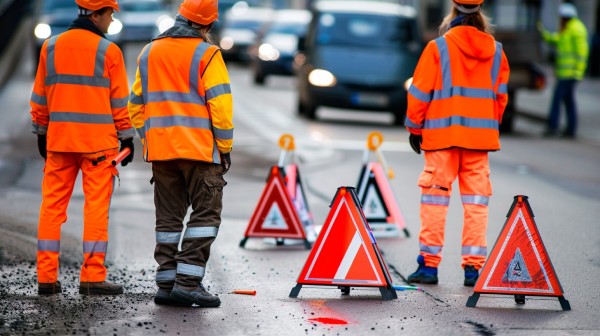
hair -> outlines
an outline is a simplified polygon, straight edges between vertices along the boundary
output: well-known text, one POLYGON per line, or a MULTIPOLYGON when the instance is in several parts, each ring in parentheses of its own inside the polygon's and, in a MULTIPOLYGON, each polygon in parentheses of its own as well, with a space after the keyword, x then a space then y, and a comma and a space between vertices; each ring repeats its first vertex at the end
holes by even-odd
MULTIPOLYGON (((488 17, 479 10, 478 12, 470 14, 461 13, 455 6, 452 6, 450 13, 443 19, 439 27, 439 31, 440 35, 445 34, 451 28, 451 23, 456 17, 460 15, 464 16, 464 18, 461 22, 460 25, 472 26, 483 32, 491 34, 493 33, 493 25, 492 25, 489 17, 488 17)), ((467 8, 473 8, 478 5, 461 5, 467 8)))
POLYGON ((208 43, 213 44, 214 44, 214 42, 210 33, 211 29, 212 29, 213 23, 211 22, 210 24, 206 25, 199 25, 199 27, 197 29, 201 35, 203 40, 208 43))

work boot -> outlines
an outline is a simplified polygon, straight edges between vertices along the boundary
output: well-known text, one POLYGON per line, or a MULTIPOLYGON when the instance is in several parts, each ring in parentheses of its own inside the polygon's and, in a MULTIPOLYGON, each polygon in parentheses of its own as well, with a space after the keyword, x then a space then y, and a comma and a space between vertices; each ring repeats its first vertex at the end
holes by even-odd
POLYGON ((417 261, 419 265, 417 270, 408 277, 407 281, 410 283, 435 284, 439 283, 438 282, 437 271, 437 267, 433 267, 425 266, 424 257, 419 254, 417 261))
POLYGON ((171 292, 172 291, 166 290, 168 289, 159 288, 157 292, 154 297, 154 300, 155 304, 159 305, 180 306, 191 306, 191 304, 181 302, 174 298, 170 296, 171 292))
POLYGON ((79 293, 83 295, 118 295, 123 293, 123 287, 120 285, 112 283, 107 281, 101 282, 80 282, 79 293))
POLYGON ((219 307, 221 302, 218 296, 211 294, 205 290, 205 289, 201 282, 195 290, 188 290, 178 287, 174 287, 171 293, 171 297, 179 302, 184 303, 190 305, 194 304, 201 307, 219 307))
POLYGON ((50 295, 62 293, 62 289, 61 285, 59 281, 57 281, 53 283, 38 283, 38 294, 41 295, 50 295))
POLYGON ((466 265, 464 268, 464 286, 472 287, 475 286, 479 276, 479 272, 478 271, 474 266, 470 265, 466 265))

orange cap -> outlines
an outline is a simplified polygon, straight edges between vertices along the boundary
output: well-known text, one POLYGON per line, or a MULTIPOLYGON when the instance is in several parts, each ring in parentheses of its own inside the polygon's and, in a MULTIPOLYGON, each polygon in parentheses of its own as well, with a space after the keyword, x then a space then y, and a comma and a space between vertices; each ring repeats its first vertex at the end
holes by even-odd
POLYGON ((117 1, 115 0, 75 0, 76 4, 81 7, 89 10, 94 11, 107 7, 113 8, 115 11, 119 11, 119 7, 117 1))
POLYGON ((179 9, 179 14, 191 21, 198 24, 203 25, 207 25, 218 19, 218 5, 217 0, 184 0, 179 9))
POLYGON ((469 5, 480 5, 485 1, 483 0, 452 0, 455 2, 460 4, 469 5))

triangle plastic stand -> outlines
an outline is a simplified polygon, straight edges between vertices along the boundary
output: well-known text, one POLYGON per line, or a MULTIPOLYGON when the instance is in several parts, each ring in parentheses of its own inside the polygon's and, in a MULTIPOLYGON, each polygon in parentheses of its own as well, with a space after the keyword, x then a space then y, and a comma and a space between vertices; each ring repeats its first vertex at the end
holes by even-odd
POLYGON ((349 294, 351 287, 378 287, 384 301, 397 298, 388 270, 360 206, 355 189, 351 187, 339 187, 332 202, 331 209, 323 227, 297 280, 297 284, 288 295, 293 298, 297 297, 303 285, 313 285, 336 286, 341 289, 343 294, 349 294))
POLYGON ((311 249, 311 244, 307 239, 295 206, 292 200, 285 183, 285 177, 283 169, 277 166, 273 166, 270 171, 265 188, 262 193, 256 208, 251 218, 242 240, 239 245, 243 248, 250 237, 276 238, 277 245, 283 245, 285 238, 296 239, 300 239, 304 241, 304 245, 306 249, 311 249))
POLYGON ((517 304, 525 304, 525 296, 534 296, 557 297, 563 310, 571 310, 570 304, 564 297, 564 293, 534 220, 534 216, 528 201, 528 196, 517 195, 507 215, 507 219, 474 287, 474 294, 468 298, 466 307, 475 307, 481 294, 496 294, 513 295, 517 304))
POLYGON ((389 181, 380 162, 369 162, 363 166, 357 185, 357 196, 363 207, 363 211, 375 237, 398 237, 401 229, 404 233, 405 237, 409 237, 410 233, 406 227, 406 223, 396 200, 389 181))

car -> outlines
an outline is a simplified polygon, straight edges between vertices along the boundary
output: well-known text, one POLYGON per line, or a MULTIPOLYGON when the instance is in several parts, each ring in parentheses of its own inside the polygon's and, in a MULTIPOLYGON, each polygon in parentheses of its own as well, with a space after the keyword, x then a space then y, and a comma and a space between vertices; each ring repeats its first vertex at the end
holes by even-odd
MULTIPOLYGON (((62 33, 66 31, 73 20, 77 18, 77 6, 74 0, 42 0, 36 8, 34 33, 35 39, 34 55, 36 62, 39 58, 43 43, 49 38, 62 33)), ((109 27, 108 34, 108 38, 113 41, 116 41, 115 37, 120 31, 123 24, 116 18, 109 27)))
POLYGON ((386 111, 395 114, 394 123, 400 126, 404 121, 407 103, 405 82, 412 76, 423 47, 416 18, 416 10, 411 6, 375 1, 340 1, 317 1, 312 8, 312 19, 305 38, 299 40, 299 51, 295 59, 297 70, 298 90, 297 113, 310 119, 315 119, 317 108, 321 106, 367 111, 386 111))
POLYGON ((112 39, 121 46, 130 42, 148 42, 153 38, 174 25, 174 17, 169 7, 160 0, 123 0, 119 2, 120 11, 114 14, 114 18, 120 22, 122 28, 112 39))
POLYGON ((238 2, 230 9, 225 12, 221 28, 218 44, 220 46, 223 57, 227 61, 231 61, 250 62, 250 56, 247 49, 254 44, 259 32, 272 20, 274 9, 263 7, 252 7, 244 2, 238 2))
POLYGON ((299 37, 304 36, 312 15, 309 10, 295 9, 282 9, 275 12, 273 21, 269 25, 265 32, 258 39, 250 52, 252 59, 252 63, 254 83, 261 85, 264 84, 266 77, 270 75, 286 75, 290 76, 294 74, 293 67, 294 56, 297 51, 298 41, 299 37))

